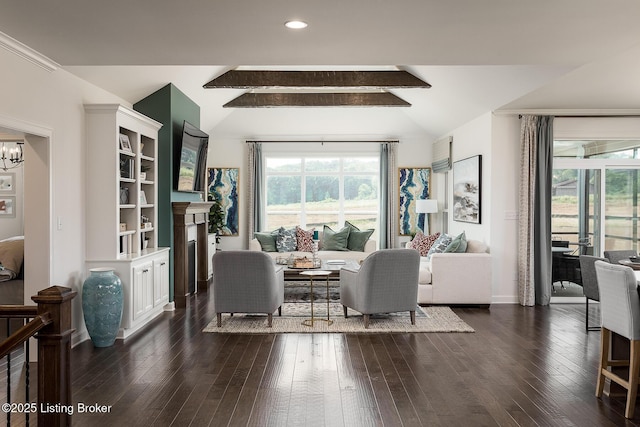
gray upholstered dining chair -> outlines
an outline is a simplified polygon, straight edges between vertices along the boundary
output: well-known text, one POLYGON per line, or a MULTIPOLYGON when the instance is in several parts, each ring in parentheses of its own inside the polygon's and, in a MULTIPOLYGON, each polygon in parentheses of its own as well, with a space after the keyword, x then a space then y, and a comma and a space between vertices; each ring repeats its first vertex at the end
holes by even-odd
POLYGON ((640 372, 640 300, 637 288, 637 280, 633 271, 630 267, 607 263, 603 261, 595 261, 595 267, 599 288, 602 323, 601 336, 601 346, 596 393, 597 398, 602 396, 606 378, 627 389, 627 397, 625 413, 625 418, 632 418, 634 411, 640 372), (630 340, 630 355, 628 361, 610 360, 611 331, 630 340), (628 366, 629 366, 628 381, 607 368, 611 366, 628 366))
POLYGON ((619 264, 619 260, 628 260, 632 256, 637 256, 637 252, 634 250, 611 250, 609 251, 604 251, 604 257, 608 259, 610 263, 615 264, 619 264))
POLYGON ((579 257, 581 280, 584 295, 586 299, 586 306, 585 311, 586 315, 585 322, 586 331, 600 330, 600 327, 589 327, 589 300, 600 301, 598 284, 596 275, 595 264, 596 261, 603 261, 607 262, 609 261, 605 258, 587 255, 580 255, 579 257))
POLYGON ((284 301, 284 273, 281 266, 277 266, 272 258, 266 253, 254 251, 219 251, 213 257, 213 274, 214 306, 217 318, 217 326, 221 327, 222 313, 266 313, 268 317, 268 326, 272 327, 272 314, 277 308, 281 316, 281 307, 284 301))
POLYGON ((418 251, 411 249, 383 249, 371 253, 362 263, 358 270, 346 268, 340 270, 340 297, 344 310, 345 319, 347 315, 347 308, 349 307, 363 314, 365 328, 368 328, 371 314, 410 311, 411 324, 415 325, 415 313, 417 302, 420 257, 418 251))

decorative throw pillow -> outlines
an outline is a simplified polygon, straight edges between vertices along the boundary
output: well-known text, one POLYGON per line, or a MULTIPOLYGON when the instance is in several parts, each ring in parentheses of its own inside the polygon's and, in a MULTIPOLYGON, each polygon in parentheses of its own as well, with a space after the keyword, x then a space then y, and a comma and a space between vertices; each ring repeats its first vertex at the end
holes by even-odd
POLYGON ((269 252, 277 252, 276 239, 278 235, 278 230, 270 232, 258 232, 254 233, 254 237, 257 239, 261 246, 262 251, 269 252))
POLYGON ((365 246, 370 237, 373 233, 375 229, 359 230, 360 229, 346 220, 345 226, 350 228, 347 246, 347 249, 351 251, 364 251, 365 246))
POLYGON ((426 257, 429 251, 435 242, 440 236, 440 232, 430 235, 425 235, 420 231, 418 231, 413 239, 407 247, 415 249, 419 252, 421 257, 426 257))
POLYGON ((454 238, 444 251, 446 253, 462 253, 466 252, 467 246, 467 242, 465 232, 463 232, 454 238))
POLYGON ((296 229, 286 229, 282 227, 278 230, 278 234, 276 240, 276 246, 278 252, 290 252, 295 251, 297 246, 296 235, 296 229))
POLYGON ((313 235, 314 237, 314 229, 307 231, 303 229, 296 225, 296 232, 297 250, 305 252, 313 252, 314 244, 313 235))
POLYGON ((434 242, 427 255, 428 258, 434 253, 443 253, 448 246, 452 241, 453 237, 446 234, 441 234, 435 242, 434 242))
POLYGON ((323 231, 322 249, 326 251, 328 250, 339 251, 346 251, 349 249, 347 247, 350 230, 348 226, 343 227, 342 229, 337 232, 333 230, 329 227, 325 225, 323 231))

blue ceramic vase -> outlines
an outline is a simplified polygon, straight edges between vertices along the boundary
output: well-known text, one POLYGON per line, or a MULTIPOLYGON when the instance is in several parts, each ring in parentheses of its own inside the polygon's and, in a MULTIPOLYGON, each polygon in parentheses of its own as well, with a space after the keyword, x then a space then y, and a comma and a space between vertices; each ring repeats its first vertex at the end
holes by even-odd
POLYGON ((123 309, 123 290, 121 281, 112 268, 95 268, 90 270, 90 275, 84 282, 82 292, 82 303, 84 319, 87 330, 95 347, 107 347, 114 344, 120 326, 123 309))

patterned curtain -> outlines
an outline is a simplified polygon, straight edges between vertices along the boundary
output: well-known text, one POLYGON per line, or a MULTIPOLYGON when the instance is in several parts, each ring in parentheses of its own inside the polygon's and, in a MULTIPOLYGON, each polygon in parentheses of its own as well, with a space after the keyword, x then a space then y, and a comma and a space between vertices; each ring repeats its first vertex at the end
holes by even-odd
POLYGON ((261 228, 264 216, 263 211, 264 207, 262 202, 263 194, 263 181, 262 183, 263 171, 262 144, 258 142, 247 142, 248 154, 248 176, 247 213, 247 249, 249 246, 249 242, 253 239, 255 231, 261 231, 261 228))
POLYGON ((398 196, 396 183, 397 165, 397 141, 385 142, 381 144, 380 159, 380 187, 381 191, 380 208, 380 230, 379 237, 381 249, 394 247, 398 226, 397 210, 396 203, 398 196))
POLYGON ((551 192, 552 170, 553 116, 528 116, 522 116, 521 127, 521 142, 519 220, 518 279, 519 287, 519 301, 522 306, 549 305, 552 290, 551 265, 552 261, 551 242, 551 192))

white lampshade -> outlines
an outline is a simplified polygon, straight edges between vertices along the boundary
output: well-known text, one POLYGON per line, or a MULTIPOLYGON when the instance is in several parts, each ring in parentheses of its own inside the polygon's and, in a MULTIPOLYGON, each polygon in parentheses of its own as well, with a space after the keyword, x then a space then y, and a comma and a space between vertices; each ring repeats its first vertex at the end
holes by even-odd
POLYGON ((416 213, 437 213, 438 209, 437 200, 433 199, 424 199, 422 200, 416 200, 416 204, 415 209, 416 213))

